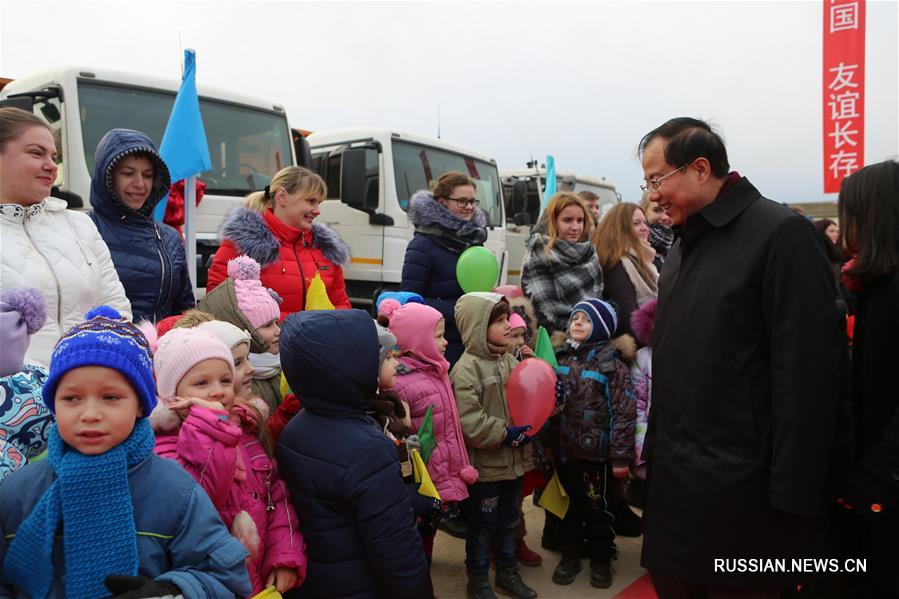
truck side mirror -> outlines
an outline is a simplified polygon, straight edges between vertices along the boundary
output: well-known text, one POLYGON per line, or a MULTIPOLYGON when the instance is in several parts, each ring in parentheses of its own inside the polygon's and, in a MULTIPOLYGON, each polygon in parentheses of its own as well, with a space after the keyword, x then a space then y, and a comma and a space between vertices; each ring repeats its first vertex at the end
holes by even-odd
POLYGON ((346 148, 341 152, 340 200, 355 209, 371 214, 375 213, 380 206, 379 185, 378 148, 368 145, 346 148))
POLYGON ((365 176, 366 172, 365 163, 365 148, 346 148, 341 156, 340 201, 365 212, 365 195, 366 187, 365 176))
POLYGON ((50 196, 67 201, 67 208, 71 209, 84 208, 84 203, 83 199, 79 194, 69 191, 62 190, 56 186, 52 186, 50 196))
POLYGON ((34 99, 29 96, 13 96, 2 100, 0 100, 0 107, 13 107, 18 108, 30 113, 33 112, 34 99))
POLYGON ((527 198, 527 183, 523 180, 518 180, 513 184, 512 193, 511 208, 510 212, 517 218, 518 213, 525 209, 527 198))
POLYGON ((307 139, 302 134, 296 133, 294 136, 294 146, 298 165, 311 170, 313 163, 311 149, 307 139))

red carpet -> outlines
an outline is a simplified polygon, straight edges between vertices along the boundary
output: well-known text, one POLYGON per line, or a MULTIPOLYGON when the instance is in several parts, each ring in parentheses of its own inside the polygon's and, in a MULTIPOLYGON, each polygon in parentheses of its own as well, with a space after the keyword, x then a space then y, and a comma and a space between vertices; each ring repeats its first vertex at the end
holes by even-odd
POLYGON ((614 599, 657 599, 649 574, 645 574, 622 591, 616 595, 614 599))

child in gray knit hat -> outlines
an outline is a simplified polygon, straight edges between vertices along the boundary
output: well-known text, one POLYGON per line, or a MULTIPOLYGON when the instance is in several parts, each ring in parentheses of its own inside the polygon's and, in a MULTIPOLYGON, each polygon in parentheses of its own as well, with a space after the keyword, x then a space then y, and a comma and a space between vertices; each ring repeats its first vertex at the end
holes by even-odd
POLYGON ((385 327, 376 321, 375 323, 378 335, 379 349, 378 391, 370 403, 369 413, 380 426, 389 439, 393 441, 404 439, 412 434, 411 423, 408 406, 402 402, 396 394, 390 390, 394 384, 396 374, 397 362, 393 355, 396 342, 396 337, 385 327))

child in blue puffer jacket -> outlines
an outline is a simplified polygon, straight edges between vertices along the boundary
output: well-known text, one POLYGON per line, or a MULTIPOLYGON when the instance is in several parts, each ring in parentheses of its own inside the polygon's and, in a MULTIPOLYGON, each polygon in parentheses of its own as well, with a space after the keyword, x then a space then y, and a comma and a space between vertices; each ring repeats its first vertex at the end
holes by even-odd
POLYGON ((65 332, 53 351, 51 371, 42 391, 45 404, 56 417, 56 425, 50 428, 48 458, 15 472, 0 484, 0 597, 67 597, 71 599, 91 599, 129 592, 134 598, 182 594, 186 598, 246 596, 252 591, 244 562, 248 554, 241 543, 229 534, 204 491, 177 463, 153 455, 154 436, 146 417, 157 403, 149 346, 141 332, 113 309, 102 305, 86 314, 86 320, 65 332))

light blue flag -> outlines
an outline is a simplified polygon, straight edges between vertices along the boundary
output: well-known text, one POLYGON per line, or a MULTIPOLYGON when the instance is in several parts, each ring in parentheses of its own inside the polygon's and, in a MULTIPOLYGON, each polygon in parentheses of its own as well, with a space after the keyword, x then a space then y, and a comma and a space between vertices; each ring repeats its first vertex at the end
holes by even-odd
MULTIPOLYGON (((184 51, 184 72, 181 86, 175 100, 172 110, 159 150, 162 157, 169 169, 172 183, 198 174, 211 168, 211 161, 197 94, 195 77, 196 73, 195 52, 189 49, 184 51)), ((155 219, 162 222, 168 198, 168 196, 158 203, 154 213, 155 219)))
POLYGON ((554 157, 550 155, 547 155, 546 160, 546 185, 543 197, 542 209, 545 209, 549 200, 556 192, 556 172, 555 168, 554 157))

